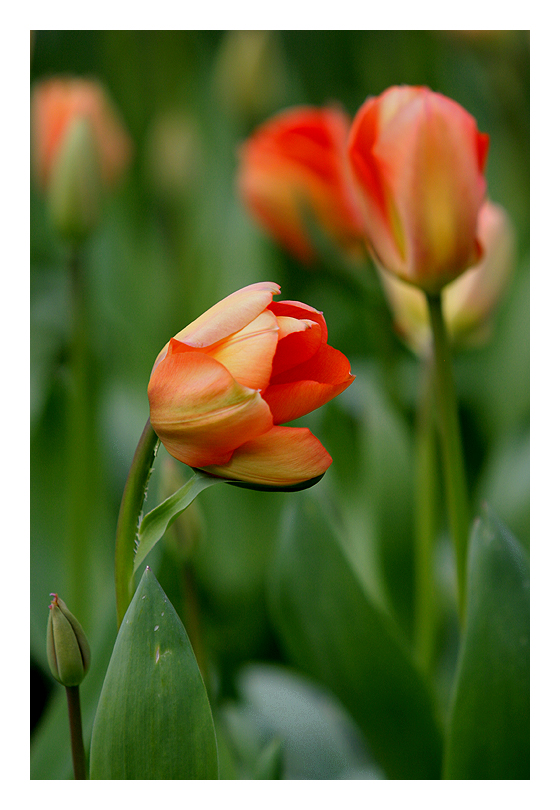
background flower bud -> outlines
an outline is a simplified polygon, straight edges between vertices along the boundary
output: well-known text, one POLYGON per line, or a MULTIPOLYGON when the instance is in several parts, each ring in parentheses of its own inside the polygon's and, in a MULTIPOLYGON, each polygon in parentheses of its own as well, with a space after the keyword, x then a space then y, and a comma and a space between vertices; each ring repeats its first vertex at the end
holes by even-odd
POLYGON ((349 120, 343 111, 334 107, 319 108, 303 106, 288 109, 265 122, 241 147, 238 180, 239 193, 247 208, 264 229, 288 250, 304 261, 309 261, 316 255, 308 231, 307 218, 312 217, 320 228, 345 251, 355 252, 362 247, 363 240, 361 219, 350 181, 346 153, 346 144, 349 128, 349 120))
POLYGON ((66 687, 79 685, 83 679, 89 667, 90 661, 90 650, 88 641, 80 624, 57 594, 50 594, 53 598, 49 608, 49 616, 47 630, 47 656, 50 669, 54 678, 66 687))
POLYGON ((175 336, 157 357, 148 386, 151 425, 170 454, 184 463, 221 477, 271 487, 291 487, 321 476, 332 462, 331 457, 308 429, 281 426, 321 406, 347 388, 354 380, 347 357, 327 344, 327 328, 322 313, 300 302, 271 300, 281 289, 273 282, 261 282, 241 289, 217 304, 175 336))
MULTIPOLYGON (((478 345, 489 337, 493 314, 504 293, 514 267, 515 243, 513 228, 506 211, 500 206, 487 201, 480 210, 477 233, 483 252, 482 260, 444 288, 442 292, 443 311, 450 339, 457 345, 470 346, 478 345)), ((394 316, 395 329, 411 349, 419 354, 425 354, 430 350, 431 338, 428 310, 425 296, 420 290, 385 271, 380 270, 383 285, 394 316)))
POLYGON ((430 293, 435 293, 480 259, 480 249, 476 237, 477 218, 487 189, 483 173, 489 142, 488 136, 479 133, 474 118, 454 101, 424 87, 391 87, 378 97, 368 99, 359 110, 352 125, 349 141, 349 156, 353 174, 363 205, 365 227, 373 254, 383 268, 430 293))
POLYGON ((102 87, 94 81, 68 78, 54 78, 38 83, 33 90, 31 102, 31 125, 32 159, 35 178, 40 188, 47 196, 53 222, 63 237, 73 240, 82 238, 96 225, 100 211, 102 189, 114 186, 128 165, 132 149, 129 138, 102 87))

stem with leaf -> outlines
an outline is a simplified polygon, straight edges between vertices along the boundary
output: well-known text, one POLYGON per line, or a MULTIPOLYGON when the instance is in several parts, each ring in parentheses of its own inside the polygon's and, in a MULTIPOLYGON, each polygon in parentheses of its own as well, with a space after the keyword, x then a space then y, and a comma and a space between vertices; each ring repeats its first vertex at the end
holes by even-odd
POLYGON ((435 382, 447 504, 450 528, 455 550, 458 596, 458 608, 460 620, 464 618, 466 591, 466 570, 469 527, 469 510, 464 462, 450 346, 443 316, 441 292, 434 295, 427 294, 427 299, 432 330, 435 365, 435 382))

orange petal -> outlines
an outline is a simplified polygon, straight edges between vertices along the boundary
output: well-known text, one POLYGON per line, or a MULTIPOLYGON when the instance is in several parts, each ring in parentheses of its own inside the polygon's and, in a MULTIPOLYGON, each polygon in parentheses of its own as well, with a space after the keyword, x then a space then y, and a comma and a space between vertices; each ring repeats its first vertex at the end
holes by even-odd
POLYGON ((272 424, 270 410, 257 391, 238 384, 221 363, 199 351, 176 351, 178 344, 172 340, 167 356, 154 370, 148 386, 148 395, 150 403, 150 420, 155 431, 171 455, 190 466, 197 467, 227 462, 235 448, 269 430, 272 424))
POLYGON ((269 486, 290 486, 323 475, 332 462, 331 457, 316 437, 306 428, 274 427, 266 433, 244 444, 235 451, 227 464, 207 466, 204 471, 217 476, 269 486))
POLYGON ((242 329, 257 317, 271 303, 273 295, 280 294, 280 286, 272 282, 260 282, 245 287, 233 293, 213 306, 176 335, 176 339, 196 347, 206 347, 218 342, 242 329))
POLYGON ((310 359, 321 347, 322 340, 321 327, 317 322, 308 320, 298 320, 281 316, 278 319, 280 334, 272 369, 272 377, 279 374, 310 359))
POLYGON ((277 347, 279 327, 276 317, 269 311, 265 310, 244 328, 222 341, 207 348, 204 353, 213 357, 225 366, 238 383, 257 390, 263 389, 268 385, 271 375, 273 360, 277 347))
POLYGON ((342 353, 330 346, 324 344, 311 359, 287 371, 272 377, 270 385, 263 393, 263 397, 270 407, 275 425, 291 421, 312 411, 329 401, 347 388, 355 378, 351 373, 349 361, 342 353))
POLYGON ((326 323, 322 313, 310 306, 297 301, 272 301, 267 308, 278 317, 288 317, 303 320, 310 320, 319 324, 321 328, 322 342, 326 343, 328 335, 326 323))

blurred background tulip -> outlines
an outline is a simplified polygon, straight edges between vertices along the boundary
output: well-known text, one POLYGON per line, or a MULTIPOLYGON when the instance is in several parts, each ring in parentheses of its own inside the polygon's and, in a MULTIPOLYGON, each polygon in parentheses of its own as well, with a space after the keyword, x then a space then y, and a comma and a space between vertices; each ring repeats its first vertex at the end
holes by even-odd
POLYGON ((349 180, 345 148, 349 127, 349 119, 343 111, 336 107, 315 108, 309 107, 296 107, 281 112, 260 126, 241 147, 238 186, 242 200, 255 219, 275 238, 302 261, 309 262, 315 254, 309 230, 309 217, 340 248, 351 253, 359 252, 362 240, 362 228, 357 206, 349 180))
POLYGON ((433 294, 477 261, 480 253, 476 238, 477 217, 487 188, 483 174, 489 142, 488 136, 479 133, 474 118, 456 102, 424 87, 391 87, 378 97, 369 98, 358 111, 352 125, 349 143, 349 155, 355 181, 361 193, 365 226, 373 253, 380 265, 401 278, 433 294))
POLYGON ((62 237, 78 243, 93 230, 99 220, 103 190, 115 185, 129 164, 132 148, 130 140, 122 125, 103 88, 98 82, 83 79, 62 77, 45 80, 34 85, 31 101, 32 157, 35 176, 40 189, 46 194, 53 224, 62 237))
MULTIPOLYGON (((462 346, 476 346, 491 338, 493 315, 508 287, 515 264, 515 242, 512 224, 507 213, 502 207, 490 202, 485 202, 479 214, 477 236, 483 252, 481 261, 445 287, 442 292, 443 311, 450 338, 454 344, 462 346)), ((401 338, 418 354, 428 354, 431 344, 431 331, 426 300, 421 290, 380 269, 381 280, 393 313, 395 329, 401 338)))

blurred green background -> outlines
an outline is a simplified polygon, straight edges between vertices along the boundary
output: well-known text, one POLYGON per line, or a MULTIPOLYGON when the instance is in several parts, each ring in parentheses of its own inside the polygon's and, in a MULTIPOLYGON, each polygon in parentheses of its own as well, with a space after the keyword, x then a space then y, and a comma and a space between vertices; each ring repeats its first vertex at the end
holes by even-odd
MULTIPOLYGON (((516 31, 233 31, 36 31, 32 40, 31 82, 61 74, 95 77, 105 85, 135 145, 132 167, 118 191, 107 199, 101 226, 87 244, 83 257, 88 307, 89 384, 91 413, 82 463, 88 467, 88 498, 74 504, 68 461, 77 444, 69 428, 71 311, 67 252, 51 228, 41 196, 31 188, 31 568, 32 778, 69 778, 71 761, 63 746, 52 750, 53 733, 67 738, 61 691, 48 673, 44 646, 50 592, 58 592, 83 624, 92 645, 94 665, 82 688, 87 738, 116 631, 113 577, 114 534, 120 499, 133 452, 148 415, 146 388, 154 358, 169 338, 220 298, 247 284, 268 279, 282 284, 282 297, 303 301, 325 312, 330 343, 349 357, 357 382, 338 399, 303 419, 333 455, 334 464, 312 495, 327 500, 340 519, 343 552, 363 590, 394 620, 406 644, 412 633, 412 447, 419 364, 395 336, 371 268, 372 296, 366 296, 333 265, 301 266, 257 228, 241 206, 235 191, 236 148, 258 123, 285 106, 340 101, 352 117, 366 97, 395 84, 424 84, 461 102, 491 139, 487 173, 490 198, 507 208, 517 232, 517 264, 489 345, 457 356, 456 375, 473 508, 486 499, 527 548, 529 536, 529 33, 516 31), (83 544, 77 555, 68 542, 73 509, 83 516, 83 544)), ((341 690, 315 673, 309 678, 289 642, 274 599, 274 561, 285 509, 304 494, 264 494, 220 485, 201 494, 176 533, 153 552, 149 563, 183 619, 198 653, 217 718, 222 774, 226 778, 257 778, 259 771, 299 779, 380 778, 384 774, 368 748, 367 735, 341 690), (185 564, 185 547, 195 535, 198 543, 185 564)), ((435 672, 440 710, 444 717, 458 643, 452 606, 452 563, 444 532, 436 555, 441 616, 435 672)), ((150 489, 150 501, 189 473, 161 449, 150 489)))

